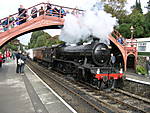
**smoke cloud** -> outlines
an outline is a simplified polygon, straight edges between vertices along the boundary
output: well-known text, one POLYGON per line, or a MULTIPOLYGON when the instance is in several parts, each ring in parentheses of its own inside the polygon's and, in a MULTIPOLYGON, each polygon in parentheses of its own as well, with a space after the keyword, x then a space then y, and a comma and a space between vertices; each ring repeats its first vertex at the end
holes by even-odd
POLYGON ((89 8, 84 12, 85 13, 79 15, 67 14, 67 16, 65 18, 64 26, 61 32, 60 39, 68 43, 76 43, 80 41, 81 39, 83 40, 87 39, 89 35, 92 35, 97 37, 101 39, 99 40, 104 43, 109 44, 108 35, 113 31, 113 27, 117 24, 117 19, 112 17, 111 14, 109 14, 103 11, 103 5, 101 2, 97 2, 97 0, 92 0, 95 2, 89 4, 89 2, 88 1, 87 7, 85 5, 86 3, 83 4, 85 10, 85 8, 89 8))

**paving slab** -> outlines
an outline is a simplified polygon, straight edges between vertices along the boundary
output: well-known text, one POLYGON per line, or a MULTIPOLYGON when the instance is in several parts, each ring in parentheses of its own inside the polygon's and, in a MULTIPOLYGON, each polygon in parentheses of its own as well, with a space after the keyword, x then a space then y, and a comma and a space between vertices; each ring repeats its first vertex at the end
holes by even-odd
POLYGON ((35 113, 35 111, 32 104, 29 96, 26 89, 22 76, 19 75, 21 74, 17 74, 15 73, 16 68, 15 61, 11 61, 11 60, 4 63, 2 68, 0 68, 0 113, 35 113))

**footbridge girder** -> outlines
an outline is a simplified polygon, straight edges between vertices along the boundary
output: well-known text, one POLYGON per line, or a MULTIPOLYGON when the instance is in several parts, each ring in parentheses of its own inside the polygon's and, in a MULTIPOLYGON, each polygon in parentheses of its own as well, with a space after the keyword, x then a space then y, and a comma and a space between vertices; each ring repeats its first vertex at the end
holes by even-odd
POLYGON ((64 23, 64 19, 60 18, 54 17, 45 16, 43 15, 29 21, 27 21, 27 22, 15 27, 0 34, 0 46, 4 45, 6 43, 13 38, 26 33, 29 32, 33 31, 37 29, 49 28, 51 27, 56 29, 61 28, 61 25, 62 27, 64 23))

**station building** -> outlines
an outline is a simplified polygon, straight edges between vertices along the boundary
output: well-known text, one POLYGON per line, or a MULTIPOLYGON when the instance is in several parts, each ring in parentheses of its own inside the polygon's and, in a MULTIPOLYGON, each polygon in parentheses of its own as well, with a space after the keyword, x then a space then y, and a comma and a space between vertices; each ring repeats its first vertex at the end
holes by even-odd
POLYGON ((146 56, 150 56, 150 37, 146 38, 140 38, 136 39, 137 41, 138 56, 139 55, 146 56))

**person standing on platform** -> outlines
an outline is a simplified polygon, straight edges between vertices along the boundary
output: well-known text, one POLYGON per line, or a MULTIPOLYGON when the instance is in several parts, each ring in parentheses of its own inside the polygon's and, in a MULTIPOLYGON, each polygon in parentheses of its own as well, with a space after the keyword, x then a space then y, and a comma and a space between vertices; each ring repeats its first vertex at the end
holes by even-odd
POLYGON ((13 50, 12 55, 12 59, 15 60, 15 54, 13 50))
POLYGON ((16 58, 17 67, 16 68, 16 73, 20 73, 21 71, 21 65, 19 61, 21 53, 21 51, 19 51, 19 52, 15 54, 16 58))
POLYGON ((9 52, 11 51, 7 50, 6 53, 7 60, 11 59, 10 58, 11 53, 9 52))
POLYGON ((3 56, 1 52, 0 53, 0 69, 2 66, 3 60, 3 56))
POLYGON ((149 79, 150 77, 150 58, 148 57, 146 57, 146 66, 148 77, 149 79))
POLYGON ((26 59, 25 53, 24 53, 20 55, 21 63, 21 72, 19 73, 23 74, 24 72, 24 70, 26 59))
POLYGON ((116 61, 116 58, 113 54, 112 52, 111 55, 111 59, 110 62, 111 60, 110 64, 112 65, 113 68, 116 61))

